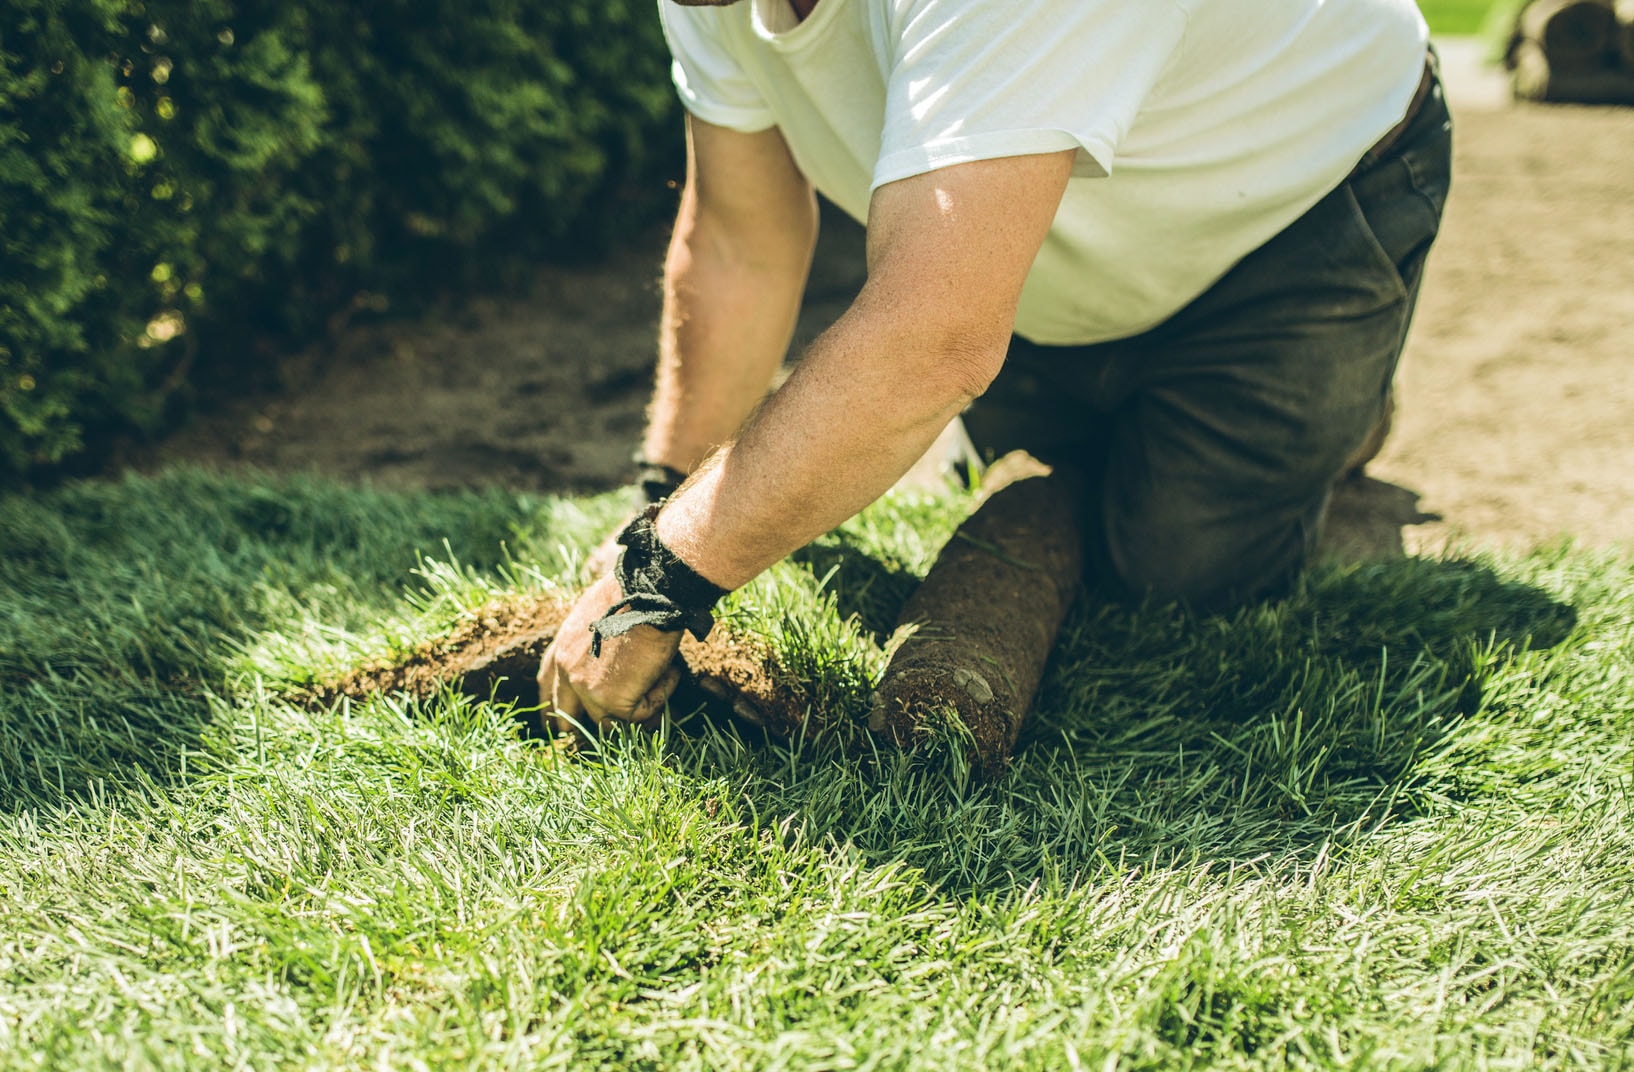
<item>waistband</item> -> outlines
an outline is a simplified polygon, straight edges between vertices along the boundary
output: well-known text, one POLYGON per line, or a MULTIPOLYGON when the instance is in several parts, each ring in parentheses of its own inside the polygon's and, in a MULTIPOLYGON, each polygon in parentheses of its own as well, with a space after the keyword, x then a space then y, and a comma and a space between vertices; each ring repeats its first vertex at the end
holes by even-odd
POLYGON ((1370 169, 1384 159, 1406 131, 1419 116, 1438 82, 1439 74, 1439 59, 1432 49, 1427 53, 1423 74, 1403 118, 1380 138, 1361 158, 1349 177, 1354 177, 1370 169))

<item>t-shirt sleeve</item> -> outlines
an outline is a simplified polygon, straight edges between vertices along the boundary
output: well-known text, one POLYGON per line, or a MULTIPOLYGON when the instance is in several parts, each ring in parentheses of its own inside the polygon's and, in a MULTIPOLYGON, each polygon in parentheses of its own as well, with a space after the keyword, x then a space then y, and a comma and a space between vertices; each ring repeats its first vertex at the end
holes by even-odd
POLYGON ((722 9, 707 7, 682 7, 669 0, 658 0, 660 19, 672 57, 672 78, 683 105, 690 113, 709 123, 744 132, 756 132, 775 126, 775 117, 758 89, 750 81, 723 42, 722 9))
POLYGON ((1109 176, 1117 149, 1144 100, 1185 37, 1186 14, 1169 0, 1076 0, 1061 4, 1011 3, 976 0, 897 0, 885 125, 872 183, 874 187, 946 166, 978 160, 1079 149, 1074 175, 1109 176))

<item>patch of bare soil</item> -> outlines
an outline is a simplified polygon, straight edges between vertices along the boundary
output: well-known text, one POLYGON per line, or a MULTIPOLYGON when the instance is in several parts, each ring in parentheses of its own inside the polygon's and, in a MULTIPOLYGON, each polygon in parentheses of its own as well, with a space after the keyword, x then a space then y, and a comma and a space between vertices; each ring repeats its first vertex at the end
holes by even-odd
POLYGON ((1418 496, 1379 504, 1402 523, 1407 551, 1434 550, 1450 540, 1524 548, 1567 535, 1591 546, 1634 546, 1634 244, 1634 108, 1529 105, 1456 113, 1454 185, 1438 246, 1432 253, 1414 331, 1400 374, 1396 430, 1369 474, 1418 496))
MULTIPOLYGON (((457 308, 411 318, 397 317, 352 327, 330 342, 281 360, 277 378, 285 387, 274 395, 241 399, 210 414, 132 459, 137 468, 150 469, 177 462, 315 473, 391 485, 452 489, 494 484, 527 491, 603 491, 631 480, 651 384, 660 296, 659 275, 668 229, 659 229, 591 268, 542 268, 529 294, 476 298, 457 308)), ((843 311, 861 280, 863 239, 859 228, 836 215, 827 225, 821 258, 813 270, 794 348, 802 348, 843 311)))
MULTIPOLYGON (((515 593, 489 601, 461 621, 448 635, 434 638, 398 660, 372 662, 310 689, 304 699, 315 706, 329 706, 344 697, 360 702, 375 694, 395 694, 425 700, 447 689, 480 700, 512 704, 525 715, 530 729, 538 735, 547 731, 538 711, 542 700, 536 677, 544 651, 554 638, 571 602, 564 593, 515 593)), ((671 706, 679 712, 703 709, 717 721, 737 721, 784 738, 805 728, 809 735, 824 728, 808 722, 809 698, 801 684, 783 671, 772 649, 760 638, 736 632, 723 625, 713 629, 705 642, 686 635, 680 648, 686 678, 671 706)))

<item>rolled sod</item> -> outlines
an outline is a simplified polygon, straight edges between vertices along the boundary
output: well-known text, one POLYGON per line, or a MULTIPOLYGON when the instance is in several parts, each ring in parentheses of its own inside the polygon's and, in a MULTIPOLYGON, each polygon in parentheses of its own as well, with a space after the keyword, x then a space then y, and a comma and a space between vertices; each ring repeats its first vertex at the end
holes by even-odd
POLYGON ((911 746, 933 735, 940 721, 954 718, 980 768, 989 775, 1004 770, 1034 700, 1058 630, 1082 582, 1082 486, 1068 475, 1053 473, 1026 455, 1009 455, 989 470, 984 500, 955 532, 902 612, 899 623, 915 629, 892 656, 873 700, 869 727, 897 745, 911 746))
POLYGON ((1557 103, 1597 104, 1634 104, 1634 71, 1610 66, 1592 70, 1574 72, 1557 70, 1534 41, 1522 41, 1516 47, 1512 56, 1513 69, 1511 74, 1513 93, 1517 100, 1557 103))
POLYGON ((1521 42, 1533 42, 1541 49, 1551 71, 1557 74, 1580 73, 1604 69, 1614 56, 1618 34, 1617 18, 1609 0, 1534 0, 1520 12, 1517 29, 1521 42))
POLYGON ((1620 61, 1626 71, 1634 72, 1634 0, 1618 0, 1616 7, 1616 15, 1618 23, 1618 49, 1620 61))

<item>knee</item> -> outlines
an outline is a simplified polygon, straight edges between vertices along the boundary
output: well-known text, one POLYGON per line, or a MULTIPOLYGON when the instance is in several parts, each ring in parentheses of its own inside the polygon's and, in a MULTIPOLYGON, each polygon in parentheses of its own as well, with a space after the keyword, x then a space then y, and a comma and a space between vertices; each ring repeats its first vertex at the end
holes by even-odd
POLYGON ((1147 519, 1127 519, 1107 524, 1099 535, 1100 546, 1089 550, 1102 584, 1114 597, 1128 601, 1150 600, 1181 603, 1200 613, 1217 613, 1286 594, 1302 569, 1315 542, 1316 525, 1302 514, 1291 517, 1265 517, 1250 525, 1226 522, 1166 525, 1147 519))

